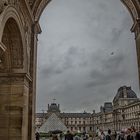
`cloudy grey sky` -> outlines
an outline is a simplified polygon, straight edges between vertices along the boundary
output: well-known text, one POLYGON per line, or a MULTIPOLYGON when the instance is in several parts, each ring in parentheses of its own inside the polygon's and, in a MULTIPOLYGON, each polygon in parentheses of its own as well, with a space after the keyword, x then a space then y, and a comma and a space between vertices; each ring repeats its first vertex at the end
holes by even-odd
POLYGON ((45 10, 42 15, 40 22, 42 29, 42 33, 39 37, 38 48, 38 62, 37 85, 37 112, 40 112, 42 109, 47 110, 47 104, 52 102, 52 98, 56 98, 56 102, 60 104, 61 110, 65 112, 76 112, 91 111, 94 109, 98 111, 100 106, 106 101, 112 101, 119 87, 124 85, 131 86, 133 90, 137 93, 139 92, 138 83, 138 79, 135 44, 134 40, 134 36, 130 31, 132 24, 132 20, 127 10, 119 0, 52 0, 52 1, 45 10))

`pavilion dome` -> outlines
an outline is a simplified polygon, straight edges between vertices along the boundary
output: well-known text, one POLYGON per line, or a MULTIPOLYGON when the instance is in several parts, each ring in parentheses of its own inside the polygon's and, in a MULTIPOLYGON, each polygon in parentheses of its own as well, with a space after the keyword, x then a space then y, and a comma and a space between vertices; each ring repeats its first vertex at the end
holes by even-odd
POLYGON ((58 103, 58 105, 55 103, 51 103, 51 105, 48 105, 48 112, 60 112, 60 107, 58 103))
POLYGON ((115 97, 114 98, 113 102, 115 102, 119 100, 120 99, 126 98, 129 99, 134 99, 132 98, 136 99, 137 97, 136 93, 130 88, 132 87, 123 86, 119 88, 117 93, 115 97))

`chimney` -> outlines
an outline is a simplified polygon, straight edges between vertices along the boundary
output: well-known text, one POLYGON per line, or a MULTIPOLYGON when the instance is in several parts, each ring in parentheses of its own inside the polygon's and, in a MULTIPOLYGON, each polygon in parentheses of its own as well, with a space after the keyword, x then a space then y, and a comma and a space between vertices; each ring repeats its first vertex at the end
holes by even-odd
POLYGON ((48 111, 50 107, 48 103, 48 111))
POLYGON ((125 85, 123 88, 123 92, 124 98, 127 98, 127 87, 125 85))

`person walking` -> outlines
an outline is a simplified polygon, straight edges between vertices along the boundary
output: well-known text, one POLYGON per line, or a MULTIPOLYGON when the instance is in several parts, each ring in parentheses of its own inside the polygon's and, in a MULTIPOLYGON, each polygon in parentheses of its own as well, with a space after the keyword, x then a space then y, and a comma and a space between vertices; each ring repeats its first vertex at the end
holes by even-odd
POLYGON ((40 139, 40 135, 37 131, 35 134, 36 140, 39 140, 40 139))
POLYGON ((111 131, 112 130, 108 129, 108 133, 105 137, 105 140, 111 140, 111 131))
POLYGON ((131 128, 128 128, 127 132, 127 136, 126 140, 134 140, 133 137, 132 133, 131 132, 131 128))
POLYGON ((58 140, 58 136, 56 134, 52 136, 52 140, 58 140))
POLYGON ((74 136, 74 140, 80 140, 80 138, 79 134, 77 134, 74 136))
POLYGON ((105 135, 103 131, 101 131, 101 135, 99 136, 100 140, 105 140, 105 135))
POLYGON ((135 140, 140 140, 140 132, 136 132, 135 140))
POLYGON ((121 131, 121 132, 118 137, 118 140, 125 140, 125 135, 124 131, 121 131))
POLYGON ((88 136, 85 131, 84 133, 83 131, 82 139, 84 140, 88 140, 88 136))
POLYGON ((65 140, 73 140, 73 136, 68 129, 66 136, 65 134, 65 140))

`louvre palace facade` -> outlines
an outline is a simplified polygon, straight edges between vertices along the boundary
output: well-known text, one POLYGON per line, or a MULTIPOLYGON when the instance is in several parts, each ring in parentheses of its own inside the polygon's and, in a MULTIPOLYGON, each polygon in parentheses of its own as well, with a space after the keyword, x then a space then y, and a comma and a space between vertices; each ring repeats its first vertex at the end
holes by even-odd
POLYGON ((106 102, 103 104, 105 105, 100 107, 100 112, 95 113, 94 108, 92 113, 82 112, 84 113, 61 113, 59 104, 53 103, 50 105, 48 105, 48 108, 47 113, 37 113, 36 116, 36 128, 39 129, 47 120, 51 115, 51 114, 55 113, 57 116, 63 123, 67 128, 69 130, 73 132, 77 131, 84 132, 82 131, 91 132, 95 132, 98 128, 103 130, 106 131, 109 129, 117 131, 122 131, 120 130, 128 128, 132 126, 133 126, 137 129, 140 130, 140 100, 137 96, 137 94, 130 88, 132 87, 123 86, 118 89, 117 93, 112 102, 106 102))
POLYGON ((82 113, 61 113, 60 109, 60 105, 58 103, 58 105, 55 103, 50 104, 52 105, 48 105, 48 108, 47 113, 37 113, 36 116, 36 128, 39 129, 48 119, 51 115, 55 113, 57 116, 63 123, 67 128, 69 130, 73 132, 78 131, 82 132, 87 131, 85 132, 93 131, 93 118, 91 113, 84 112, 82 113))
POLYGON ((137 96, 137 94, 130 88, 132 87, 123 86, 119 88, 115 97, 114 96, 113 102, 105 103, 103 107, 101 105, 100 111, 99 113, 95 113, 93 116, 94 127, 95 129, 99 128, 106 131, 110 128, 111 130, 120 131, 123 129, 129 128, 132 126, 133 126, 138 130, 140 130, 140 100, 137 96))

